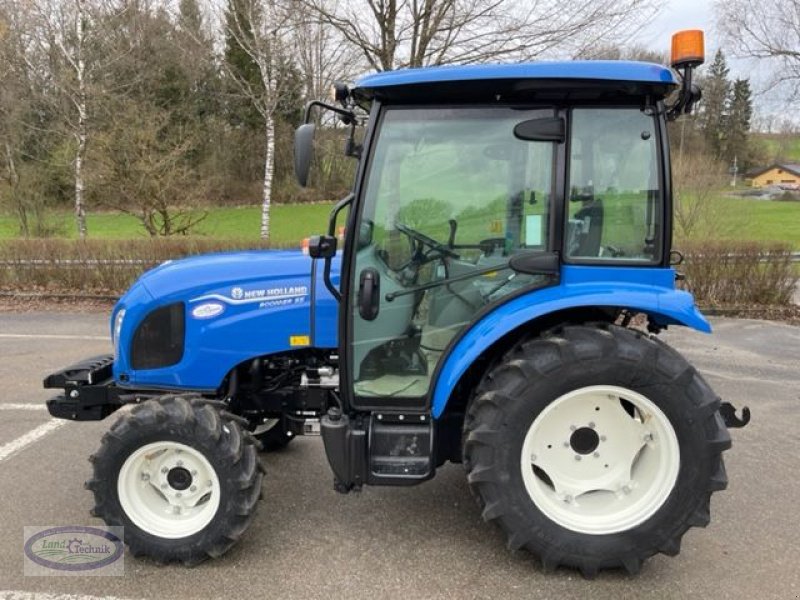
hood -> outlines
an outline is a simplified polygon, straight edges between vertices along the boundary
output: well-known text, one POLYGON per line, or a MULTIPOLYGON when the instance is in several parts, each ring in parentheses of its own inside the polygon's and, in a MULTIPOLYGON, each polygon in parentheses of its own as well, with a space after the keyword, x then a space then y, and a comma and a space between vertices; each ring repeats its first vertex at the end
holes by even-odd
POLYGON ((156 299, 166 299, 178 296, 187 301, 185 294, 221 293, 227 288, 240 288, 246 292, 249 284, 262 284, 277 280, 308 281, 310 277, 312 260, 300 250, 256 250, 199 255, 183 259, 168 261, 142 275, 138 282, 156 299))

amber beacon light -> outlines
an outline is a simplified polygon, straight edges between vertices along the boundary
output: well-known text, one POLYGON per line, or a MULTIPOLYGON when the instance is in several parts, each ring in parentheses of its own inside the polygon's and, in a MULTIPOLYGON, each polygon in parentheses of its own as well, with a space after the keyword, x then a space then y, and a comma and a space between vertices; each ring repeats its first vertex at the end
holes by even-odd
POLYGON ((672 36, 671 53, 671 64, 673 68, 694 67, 701 65, 704 61, 704 34, 702 30, 693 29, 695 30, 685 30, 677 32, 672 36))

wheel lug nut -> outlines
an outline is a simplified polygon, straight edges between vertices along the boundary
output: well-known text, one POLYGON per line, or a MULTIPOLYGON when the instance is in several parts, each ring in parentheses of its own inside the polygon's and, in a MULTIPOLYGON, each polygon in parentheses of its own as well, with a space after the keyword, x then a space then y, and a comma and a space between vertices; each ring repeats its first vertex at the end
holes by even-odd
POLYGON ((537 455, 533 454, 532 454, 530 458, 531 462, 535 462, 537 459, 537 455))
POLYGON ((607 438, 605 437, 607 436, 601 435, 600 438, 599 438, 601 442, 605 442, 607 438))
POLYGON ((598 452, 594 452, 592 457, 599 458, 600 454, 598 452))
POLYGON ((588 427, 592 429, 594 429, 596 426, 597 425, 593 422, 589 422, 588 427))
POLYGON ((160 487, 163 489, 166 489, 168 486, 168 484, 166 483, 162 483, 160 487))
POLYGON ((207 483, 207 487, 212 487, 212 485, 213 485, 211 480, 210 479, 207 483))
POLYGON ((176 505, 173 509, 174 514, 180 514, 181 512, 181 508, 177 506, 176 505))
POLYGON ((566 495, 563 499, 565 503, 569 504, 570 503, 573 501, 573 497, 570 495, 566 495))
POLYGON ((571 431, 576 431, 577 427, 575 425, 571 425, 570 428, 571 431))
POLYGON ((624 494, 629 494, 631 493, 631 489, 630 486, 626 485, 627 486, 623 486, 622 490, 624 494))
POLYGON ((644 434, 643 438, 645 442, 649 442, 653 441, 654 437, 652 433, 650 432, 648 432, 644 434))
POLYGON ((179 460, 176 462, 176 466, 181 467, 183 466, 183 461, 179 460))
POLYGON ((148 481, 150 480, 150 476, 149 473, 142 473, 141 476, 142 481, 148 481))
POLYGON ((161 469, 161 473, 164 474, 168 473, 169 469, 166 467, 162 467, 161 469))
POLYGON ((581 461, 582 459, 583 458, 579 455, 575 455, 575 460, 577 461, 581 461))
POLYGON ((182 493, 180 492, 178 492, 175 494, 176 498, 180 498, 182 495, 182 493))
POLYGON ((192 470, 191 473, 192 476, 196 476, 197 475, 197 471, 196 470, 192 470))
POLYGON ((563 444, 563 445, 565 448, 569 448, 570 445, 568 441, 565 441, 563 444))
POLYGON ((190 487, 190 491, 193 492, 195 492, 197 488, 195 488, 197 487, 193 485, 190 487))

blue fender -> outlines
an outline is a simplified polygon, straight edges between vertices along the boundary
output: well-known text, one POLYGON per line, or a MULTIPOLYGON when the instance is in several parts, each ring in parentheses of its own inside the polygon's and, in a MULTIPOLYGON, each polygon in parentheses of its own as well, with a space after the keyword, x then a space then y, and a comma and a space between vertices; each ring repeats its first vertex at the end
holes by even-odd
POLYGON ((621 307, 648 314, 653 320, 662 325, 681 324, 706 333, 711 333, 711 326, 695 306, 693 298, 689 293, 674 289, 675 271, 670 268, 580 266, 563 266, 558 286, 538 289, 514 298, 485 315, 468 329, 451 349, 440 370, 434 386, 432 413, 436 419, 444 412, 452 390, 471 364, 491 345, 513 330, 542 316, 566 309, 581 307, 621 307))

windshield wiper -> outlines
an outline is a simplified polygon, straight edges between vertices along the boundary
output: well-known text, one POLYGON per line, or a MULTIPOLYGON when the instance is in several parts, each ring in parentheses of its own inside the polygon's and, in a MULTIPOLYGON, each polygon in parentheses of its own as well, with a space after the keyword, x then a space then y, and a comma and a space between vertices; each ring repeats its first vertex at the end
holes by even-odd
POLYGON ((518 273, 537 274, 552 276, 558 276, 560 264, 558 252, 525 252, 511 257, 507 263, 484 268, 458 276, 439 280, 411 288, 388 293, 384 296, 388 303, 398 297, 468 279, 493 272, 511 269, 518 273))
POLYGON ((411 288, 388 293, 385 296, 386 301, 390 302, 399 297, 417 292, 434 288, 449 284, 453 282, 461 281, 482 275, 498 271, 510 269, 509 263, 489 267, 463 274, 459 276, 442 279, 424 284, 411 288))

